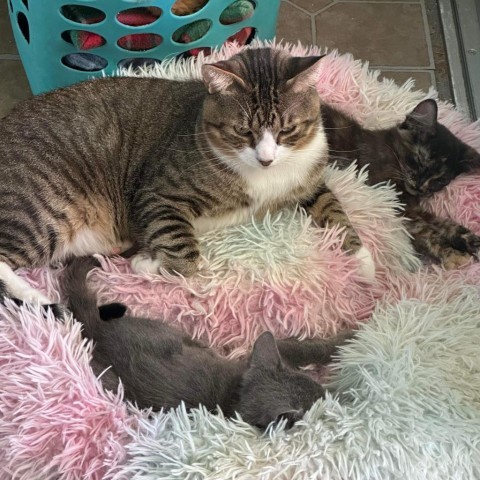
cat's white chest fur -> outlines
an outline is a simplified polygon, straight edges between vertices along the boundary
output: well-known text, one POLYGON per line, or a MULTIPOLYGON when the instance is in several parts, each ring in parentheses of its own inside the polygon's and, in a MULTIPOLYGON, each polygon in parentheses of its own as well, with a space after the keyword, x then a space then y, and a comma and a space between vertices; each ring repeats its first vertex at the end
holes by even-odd
MULTIPOLYGON (((270 153, 269 158, 273 158, 272 164, 266 168, 259 168, 257 159, 259 147, 265 142, 268 148, 271 144, 270 137, 266 134, 255 150, 247 148, 241 155, 244 162, 237 168, 237 172, 246 180, 249 195, 253 201, 255 210, 261 209, 266 206, 288 196, 292 190, 306 183, 310 174, 315 165, 322 161, 326 161, 328 153, 327 139, 323 130, 319 126, 315 137, 303 148, 296 150, 285 147, 281 145, 276 145, 274 151, 270 153)), ((262 155, 264 150, 259 150, 262 155)))
POLYGON ((251 200, 251 208, 241 208, 224 215, 212 217, 202 216, 194 221, 194 227, 197 233, 201 234, 208 231, 248 222, 258 211, 263 210, 267 207, 289 197, 291 192, 306 182, 312 170, 317 163, 327 158, 328 152, 326 137, 320 126, 315 136, 308 145, 298 150, 289 149, 275 144, 274 152, 267 151, 272 143, 267 134, 265 140, 266 145, 260 145, 260 153, 273 159, 272 163, 267 167, 262 167, 257 158, 258 153, 256 149, 248 148, 239 153, 240 161, 233 162, 232 166, 239 175, 245 180, 248 194, 251 200))

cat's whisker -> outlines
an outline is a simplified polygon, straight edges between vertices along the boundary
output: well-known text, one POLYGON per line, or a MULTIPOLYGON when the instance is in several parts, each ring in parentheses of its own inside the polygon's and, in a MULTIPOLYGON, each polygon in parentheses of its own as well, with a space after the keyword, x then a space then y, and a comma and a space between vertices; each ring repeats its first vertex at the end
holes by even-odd
POLYGON ((335 130, 349 129, 354 127, 353 123, 352 125, 343 126, 339 127, 318 127, 318 130, 322 130, 326 131, 335 130))
POLYGON ((248 121, 251 121, 252 117, 252 115, 250 107, 248 104, 245 104, 248 109, 248 112, 244 105, 240 103, 240 102, 237 98, 233 97, 232 97, 237 104, 244 113, 248 121))
POLYGON ((333 152, 334 153, 351 153, 360 151, 360 149, 344 150, 336 150, 329 148, 329 153, 333 152))
POLYGON ((209 133, 210 132, 202 131, 195 131, 197 132, 186 134, 178 134, 175 136, 180 137, 192 137, 204 135, 208 135, 209 133))

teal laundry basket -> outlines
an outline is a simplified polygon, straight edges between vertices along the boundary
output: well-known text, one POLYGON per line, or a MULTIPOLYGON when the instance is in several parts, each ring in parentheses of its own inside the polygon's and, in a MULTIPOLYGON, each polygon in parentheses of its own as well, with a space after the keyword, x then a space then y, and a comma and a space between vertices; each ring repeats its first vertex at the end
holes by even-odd
POLYGON ((252 37, 263 40, 274 38, 280 0, 250 0, 254 7, 253 14, 247 19, 228 25, 220 21, 223 11, 235 0, 209 0, 201 9, 190 15, 178 16, 172 12, 173 0, 43 0, 7 0, 11 22, 17 46, 33 93, 37 94, 99 76, 112 74, 126 61, 159 61, 184 54, 198 48, 220 46, 230 37, 246 27, 252 27, 252 37), (181 43, 172 39, 185 25, 207 20, 210 27, 202 37, 188 43, 181 43), (155 12, 155 19, 147 25, 137 26, 122 23, 119 18, 124 19, 125 13, 140 8, 155 12), (71 40, 73 32, 83 32, 94 33, 101 36, 103 44, 87 50, 79 50, 71 40), (128 43, 130 38, 140 39, 144 38, 153 39, 154 46, 147 51, 130 49, 128 43), (90 12, 95 23, 84 23, 71 16, 71 11, 80 9, 90 12), (93 60, 94 70, 85 71, 76 64, 72 66, 71 59, 93 60))

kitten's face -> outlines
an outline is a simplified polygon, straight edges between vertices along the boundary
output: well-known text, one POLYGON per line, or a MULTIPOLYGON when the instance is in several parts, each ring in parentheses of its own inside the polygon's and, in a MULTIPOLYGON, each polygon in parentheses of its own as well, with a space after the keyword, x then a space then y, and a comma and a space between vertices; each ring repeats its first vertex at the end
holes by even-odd
POLYGON ((225 62, 204 66, 204 80, 210 92, 205 101, 203 117, 204 127, 211 145, 221 156, 230 160, 234 166, 239 164, 258 169, 268 169, 292 160, 292 153, 300 151, 310 144, 318 134, 320 114, 320 104, 319 97, 314 87, 319 69, 319 57, 296 58, 268 49, 246 51, 225 62))
POLYGON ((445 127, 437 122, 437 111, 435 101, 427 100, 417 106, 414 111, 399 128, 401 134, 407 147, 407 152, 401 165, 404 178, 404 187, 409 194, 417 196, 427 196, 441 190, 460 174, 465 172, 476 165, 480 167, 480 155, 461 141, 445 127))
POLYGON ((324 391, 322 387, 308 376, 289 368, 282 363, 274 338, 270 333, 266 332, 260 336, 255 345, 250 362, 250 366, 244 375, 240 392, 240 398, 235 410, 241 415, 243 420, 263 430, 271 424, 275 424, 285 419, 287 428, 292 427, 295 422, 302 419, 304 415, 318 399, 324 397, 324 391))

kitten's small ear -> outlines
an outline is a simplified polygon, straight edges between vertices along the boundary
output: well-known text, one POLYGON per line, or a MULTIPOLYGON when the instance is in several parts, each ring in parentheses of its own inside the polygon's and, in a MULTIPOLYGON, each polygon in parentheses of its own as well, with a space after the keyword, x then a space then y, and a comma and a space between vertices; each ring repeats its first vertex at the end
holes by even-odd
POLYGON ((319 78, 321 70, 321 60, 325 55, 320 56, 296 57, 288 58, 288 69, 290 78, 287 82, 287 87, 292 88, 294 92, 304 91, 310 88, 315 88, 319 78))
POLYGON ((227 93, 235 88, 240 89, 245 89, 246 86, 243 80, 234 72, 235 66, 232 62, 226 61, 222 61, 214 64, 204 64, 201 69, 203 80, 210 94, 215 93, 227 93))
POLYGON ((274 337, 271 332, 267 331, 259 336, 254 345, 249 364, 252 367, 262 367, 273 368, 280 367, 282 364, 281 357, 274 337))
POLYGON ((437 122, 438 109, 437 104, 434 99, 427 99, 418 104, 412 112, 407 115, 406 119, 402 125, 403 128, 412 129, 420 129, 425 132, 430 133, 435 133, 437 122))

